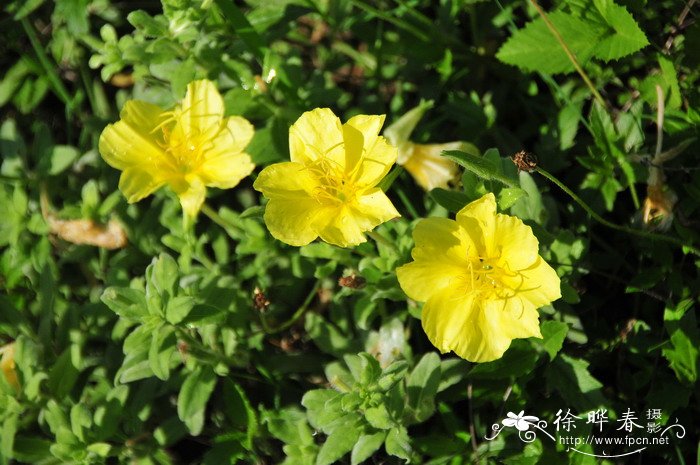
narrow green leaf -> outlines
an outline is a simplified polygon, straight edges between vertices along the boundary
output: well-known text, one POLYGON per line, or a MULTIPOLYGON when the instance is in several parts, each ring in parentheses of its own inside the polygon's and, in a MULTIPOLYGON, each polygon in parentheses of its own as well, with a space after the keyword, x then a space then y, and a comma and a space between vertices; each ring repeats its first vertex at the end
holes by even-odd
POLYGON ((457 151, 445 151, 442 155, 452 160, 478 176, 486 180, 492 180, 497 181, 509 187, 514 188, 519 187, 517 181, 506 176, 502 172, 501 167, 496 165, 486 158, 486 154, 482 157, 476 156, 465 152, 457 151))
POLYGON ((368 459, 379 449, 386 438, 387 432, 382 431, 372 434, 365 434, 359 437, 352 450, 351 457, 351 465, 358 465, 368 459))
POLYGON ((346 454, 352 450, 360 435, 360 430, 356 424, 345 424, 339 426, 333 430, 319 450, 316 461, 316 465, 329 465, 335 462, 346 454))

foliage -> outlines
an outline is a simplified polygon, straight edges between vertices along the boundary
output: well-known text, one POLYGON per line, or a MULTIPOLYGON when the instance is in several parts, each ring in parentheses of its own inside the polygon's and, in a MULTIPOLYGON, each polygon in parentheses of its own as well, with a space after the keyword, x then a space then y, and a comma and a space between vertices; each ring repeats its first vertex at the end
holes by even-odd
MULTIPOLYGON (((599 463, 542 437, 525 445, 511 429, 490 442, 491 425, 520 410, 551 422, 562 408, 580 416, 603 407, 613 424, 628 410, 662 409, 661 425, 681 423, 689 434, 643 451, 643 463, 694 463, 698 428, 698 253, 700 85, 700 35, 685 2, 636 0, 476 1, 167 0, 135 3, 104 0, 10 0, 2 4, 0 76, 0 347, 13 342, 18 387, 0 375, 0 463, 57 464, 393 463, 468 464, 599 463), (371 241, 346 249, 319 241, 297 248, 276 241, 264 226, 264 199, 251 185, 264 167, 289 159, 288 129, 304 111, 328 106, 345 121, 358 114, 386 114, 387 125, 424 101, 434 102, 410 136, 415 144, 463 141, 475 149, 444 153, 464 170, 451 187, 424 192, 404 169, 396 167, 381 186, 402 216, 374 229, 371 241), (412 232, 420 217, 447 217, 488 192, 494 193, 500 211, 521 218, 539 239, 540 254, 560 276, 562 299, 540 309, 542 338, 517 339, 500 360, 477 365, 437 351, 421 330, 421 305, 405 297, 394 270, 411 260, 412 232), (119 172, 103 163, 97 147, 104 126, 116 122, 126 100, 138 99, 171 109, 194 79, 214 80, 224 99, 226 116, 245 116, 257 130, 247 150, 257 168, 233 190, 211 189, 193 230, 183 223, 176 195, 166 189, 130 205, 118 191, 119 172), (536 153, 540 166, 570 188, 589 211, 538 172, 519 171, 507 157, 523 149, 536 153)), ((588 436, 592 427, 581 420, 580 436, 588 436)))

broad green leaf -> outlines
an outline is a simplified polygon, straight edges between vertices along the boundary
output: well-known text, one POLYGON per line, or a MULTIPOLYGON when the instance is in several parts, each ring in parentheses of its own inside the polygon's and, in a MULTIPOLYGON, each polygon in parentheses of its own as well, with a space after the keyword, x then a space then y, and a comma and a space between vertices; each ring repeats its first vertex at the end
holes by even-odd
POLYGON ((462 192, 449 190, 441 188, 434 188, 428 194, 441 206, 452 212, 457 212, 460 210, 472 200, 468 195, 462 192))
POLYGON ((343 424, 334 429, 323 444, 320 449, 317 456, 316 465, 329 465, 335 462, 346 454, 352 450, 360 436, 360 428, 355 424, 343 424))
POLYGON ((386 408, 385 404, 380 404, 379 406, 367 408, 364 413, 365 418, 370 425, 374 428, 382 430, 387 430, 394 426, 394 422, 386 408))
POLYGON ((412 450, 409 437, 406 428, 402 426, 390 429, 385 442, 386 453, 406 460, 410 460, 410 455, 412 450))
POLYGON ((541 323, 541 331, 543 338, 541 343, 544 349, 548 354, 551 360, 553 360, 561 349, 569 328, 567 324, 562 322, 551 320, 541 323))
MULTIPOLYGON (((525 71, 540 72, 550 74, 574 72, 574 66, 562 47, 553 34, 542 19, 538 18, 527 24, 524 28, 517 31, 503 44, 497 53, 496 57, 505 63, 517 66, 525 71)), ((598 39, 597 31, 585 21, 572 15, 559 11, 547 14, 549 19, 561 35, 563 40, 581 64, 585 64, 593 55, 598 39)))
POLYGON ((532 371, 537 361, 538 357, 537 353, 530 344, 523 340, 514 340, 501 359, 476 365, 469 373, 469 377, 475 379, 498 379, 522 376, 532 371))
POLYGON ((170 360, 175 351, 177 340, 172 327, 164 326, 159 326, 152 332, 148 355, 149 363, 156 377, 164 381, 168 379, 170 375, 170 360))
POLYGON ((459 151, 445 151, 442 155, 464 167, 478 176, 486 180, 494 180, 513 188, 519 187, 516 181, 504 175, 502 171, 502 167, 497 165, 487 158, 488 153, 497 153, 494 149, 490 149, 482 157, 459 151))
POLYGON ((352 450, 351 457, 351 465, 358 465, 368 459, 379 449, 386 438, 387 432, 382 431, 371 434, 362 434, 357 441, 352 450))
POLYGON ((615 60, 635 52, 645 47, 649 42, 646 36, 634 19, 624 6, 617 5, 611 0, 593 0, 594 5, 604 20, 608 30, 605 31, 600 41, 595 47, 594 51, 595 57, 606 61, 615 60))
POLYGON ((700 342, 700 336, 692 300, 685 300, 678 304, 676 308, 666 308, 664 314, 664 325, 670 337, 671 347, 663 347, 663 354, 679 380, 691 386, 697 380, 698 368, 698 358, 700 342))
POLYGON ((108 287, 102 294, 101 299, 104 304, 121 317, 133 320, 139 320, 149 315, 148 314, 145 292, 139 290, 128 288, 108 287))
POLYGON ((204 425, 204 415, 207 403, 216 385, 217 378, 215 373, 208 367, 202 367, 200 366, 188 375, 183 384, 178 396, 177 409, 179 418, 184 422, 193 436, 198 436, 201 432, 204 425))
POLYGON ((416 422, 422 422, 427 420, 435 411, 435 404, 434 399, 437 392, 441 377, 441 368, 440 357, 434 352, 429 352, 422 357, 406 380, 406 387, 408 398, 408 405, 412 410, 416 422))
POLYGON ((575 409, 580 412, 591 410, 607 405, 600 389, 604 386, 588 371, 589 362, 581 359, 576 359, 564 354, 559 354, 547 367, 545 375, 549 388, 558 391, 571 409, 575 409))
POLYGON ((193 297, 187 296, 179 296, 170 300, 167 304, 165 314, 167 321, 173 324, 177 324, 184 320, 187 317, 194 306, 196 301, 193 297))

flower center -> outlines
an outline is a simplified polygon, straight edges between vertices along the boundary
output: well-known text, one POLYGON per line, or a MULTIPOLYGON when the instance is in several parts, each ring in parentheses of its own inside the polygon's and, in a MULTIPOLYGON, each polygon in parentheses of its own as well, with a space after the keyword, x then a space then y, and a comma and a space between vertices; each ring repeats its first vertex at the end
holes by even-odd
POLYGON ((467 292, 476 293, 485 298, 491 297, 501 299, 512 297, 516 291, 503 282, 504 278, 517 276, 517 273, 513 272, 498 265, 498 258, 489 258, 479 257, 470 259, 467 269, 467 292))
POLYGON ((313 196, 319 203, 326 204, 344 204, 352 202, 355 198, 358 189, 353 180, 345 174, 341 167, 334 161, 326 157, 321 157, 306 165, 306 169, 318 180, 319 184, 313 191, 313 196))
POLYGON ((213 141, 195 128, 182 123, 182 111, 178 108, 164 114, 168 117, 155 129, 161 131, 163 141, 159 143, 167 155, 165 169, 184 176, 198 169, 204 161, 204 153, 213 147, 213 141))

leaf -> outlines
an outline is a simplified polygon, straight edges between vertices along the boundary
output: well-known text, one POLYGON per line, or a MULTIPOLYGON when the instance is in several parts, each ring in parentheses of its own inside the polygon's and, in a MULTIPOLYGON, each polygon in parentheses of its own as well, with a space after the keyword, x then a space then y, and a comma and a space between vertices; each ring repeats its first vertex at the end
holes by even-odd
POLYGON ((175 346, 177 342, 173 328, 160 325, 156 330, 152 332, 151 338, 151 342, 148 353, 148 360, 151 368, 156 377, 164 381, 168 379, 170 375, 170 359, 175 350, 175 346))
POLYGON ((194 371, 187 376, 178 395, 177 408, 179 418, 184 422, 193 436, 199 435, 203 428, 206 405, 216 385, 217 378, 215 373, 208 367, 197 367, 194 371))
POLYGON ((228 417, 230 422, 235 426, 246 430, 246 438, 243 445, 249 450, 253 447, 253 439, 257 431, 258 425, 256 413, 249 400, 244 389, 238 384, 233 382, 229 379, 225 379, 223 385, 224 401, 226 409, 225 413, 228 417))
POLYGON ((469 377, 475 379, 498 379, 522 376, 532 371, 534 368, 538 358, 538 354, 528 342, 521 340, 514 340, 511 344, 510 348, 506 351, 503 357, 497 360, 476 365, 469 373, 469 377))
POLYGON ((679 380, 687 385, 693 385, 697 379, 698 367, 698 357, 700 342, 700 336, 692 300, 684 300, 674 308, 666 308, 664 312, 664 325, 670 337, 671 347, 664 347, 663 354, 679 380))
POLYGON ((593 0, 594 5, 609 28, 606 32, 602 39, 595 47, 594 56, 605 61, 618 59, 625 56, 633 53, 645 47, 649 42, 646 36, 634 19, 624 6, 617 5, 611 0, 593 0))
POLYGON ((368 459, 380 448, 386 437, 387 433, 383 431, 372 434, 365 434, 359 437, 352 450, 351 457, 351 465, 357 465, 368 459))
MULTIPOLYGON (((548 73, 548 74, 567 73, 574 71, 574 66, 562 47, 541 17, 527 24, 523 29, 516 31, 501 47, 495 56, 504 63, 517 66, 525 71, 548 73)), ((593 55, 598 39, 596 31, 589 23, 572 15, 559 11, 548 13, 548 18, 561 35, 563 40, 581 65, 585 64, 593 55)))
POLYGON ((569 326, 565 323, 553 320, 542 322, 541 327, 541 331, 543 338, 541 343, 544 349, 548 354, 551 360, 553 360, 561 349, 564 341, 568 332, 569 326))
POLYGON ((473 199, 463 192, 453 191, 441 188, 434 188, 429 193, 430 197, 437 203, 451 212, 458 212, 473 199))
POLYGON ((103 292, 101 298, 102 302, 109 308, 123 318, 134 320, 140 320, 148 315, 146 299, 144 292, 139 290, 129 288, 109 287, 103 292))
POLYGON ((478 176, 486 180, 494 180, 513 188, 519 187, 516 181, 506 176, 502 172, 502 167, 491 162, 486 156, 495 152, 496 156, 498 153, 495 149, 491 149, 482 156, 478 156, 464 152, 458 151, 444 151, 442 155, 464 167, 478 176))
POLYGON ((173 324, 177 324, 183 321, 189 314, 196 302, 194 298, 189 296, 178 296, 169 301, 166 307, 166 311, 165 313, 167 321, 173 324))
POLYGON ((558 391, 566 402, 568 406, 581 412, 598 408, 605 405, 605 400, 601 391, 602 383, 592 376, 588 369, 589 363, 581 359, 576 359, 561 353, 547 368, 545 377, 550 388, 558 391))
POLYGON ((364 413, 365 418, 370 425, 374 428, 382 430, 387 430, 394 426, 394 422, 391 417, 384 404, 380 404, 379 406, 367 408, 364 413))
POLYGON ((409 461, 412 449, 406 428, 402 426, 391 429, 388 434, 385 443, 386 452, 389 454, 409 461))
POLYGON ((435 412, 435 404, 434 399, 437 392, 441 377, 441 366, 440 357, 434 352, 429 352, 423 356, 406 380, 406 386, 408 398, 408 406, 413 410, 413 414, 417 422, 422 422, 427 420, 435 412))
POLYGON ((360 430, 356 424, 343 424, 334 429, 321 447, 317 456, 316 465, 330 465, 352 450, 360 435, 360 430))

